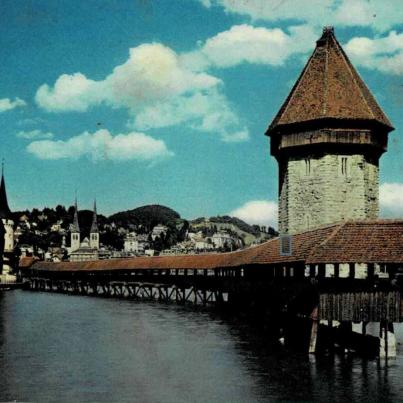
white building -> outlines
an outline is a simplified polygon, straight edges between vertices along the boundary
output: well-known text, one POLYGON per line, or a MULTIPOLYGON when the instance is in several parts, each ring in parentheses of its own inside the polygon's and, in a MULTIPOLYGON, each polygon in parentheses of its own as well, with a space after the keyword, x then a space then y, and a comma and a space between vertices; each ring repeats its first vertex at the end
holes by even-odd
POLYGON ((230 247, 236 244, 236 242, 227 232, 221 231, 214 234, 213 234, 212 238, 211 238, 215 248, 217 249, 219 248, 230 247))
POLYGON ((212 250, 214 249, 214 245, 211 239, 212 238, 195 238, 194 241, 195 242, 194 247, 197 250, 212 250))
POLYGON ((168 227, 164 225, 160 224, 159 224, 153 228, 151 235, 153 242, 157 237, 161 237, 161 234, 166 234, 168 230, 168 227))
POLYGON ((143 234, 138 235, 134 232, 130 232, 132 233, 127 234, 125 238, 124 239, 124 252, 129 253, 144 254, 145 250, 149 247, 149 243, 147 239, 147 235, 143 234))

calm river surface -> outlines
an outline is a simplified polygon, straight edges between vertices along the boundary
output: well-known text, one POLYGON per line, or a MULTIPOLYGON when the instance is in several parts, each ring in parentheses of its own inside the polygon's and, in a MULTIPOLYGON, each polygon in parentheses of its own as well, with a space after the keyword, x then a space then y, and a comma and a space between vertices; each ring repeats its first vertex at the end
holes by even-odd
POLYGON ((115 401, 146 402, 230 402, 288 400, 343 401, 403 401, 403 353, 386 365, 381 361, 339 356, 316 358, 269 351, 262 340, 254 336, 252 331, 214 314, 177 306, 121 300, 20 291, 0 292, 0 401, 58 401, 75 402, 80 401, 111 402, 115 401))

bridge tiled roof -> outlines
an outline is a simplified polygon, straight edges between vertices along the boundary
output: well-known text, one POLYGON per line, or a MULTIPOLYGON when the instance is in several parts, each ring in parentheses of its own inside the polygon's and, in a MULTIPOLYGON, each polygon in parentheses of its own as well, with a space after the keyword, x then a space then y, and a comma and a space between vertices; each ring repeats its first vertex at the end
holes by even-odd
MULTIPOLYGON (((36 270, 45 271, 99 271, 157 269, 205 269, 226 268, 250 266, 265 266, 290 262, 300 262, 306 264, 333 263, 392 263, 403 264, 403 220, 376 220, 374 221, 352 221, 330 225, 297 234, 292 237, 292 252, 290 256, 281 256, 280 251, 280 242, 278 238, 270 240, 262 244, 238 251, 226 253, 174 256, 142 257, 102 260, 82 262, 62 262, 58 263, 42 262, 35 262, 32 267, 36 270)), ((22 267, 28 268, 28 263, 22 267)))
POLYGON ((370 121, 380 123, 389 131, 393 129, 390 122, 365 84, 351 63, 334 35, 333 28, 325 27, 321 38, 317 42, 315 49, 290 93, 267 130, 268 135, 282 126, 300 123, 333 119, 349 121, 370 121))
POLYGON ((403 220, 378 220, 376 221, 364 221, 348 222, 339 226, 330 236, 313 249, 307 258, 307 263, 337 263, 350 262, 373 263, 403 263, 403 220))

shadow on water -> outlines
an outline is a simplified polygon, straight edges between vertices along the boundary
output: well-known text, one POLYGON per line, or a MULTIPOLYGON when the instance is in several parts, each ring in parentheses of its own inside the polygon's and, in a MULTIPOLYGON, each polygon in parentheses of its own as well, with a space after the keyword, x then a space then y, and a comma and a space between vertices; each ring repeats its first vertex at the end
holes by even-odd
POLYGON ((236 322, 227 317, 226 321, 229 331, 236 342, 236 350, 243 359, 245 366, 255 379, 258 395, 261 399, 319 401, 403 401, 403 386, 400 379, 403 368, 403 355, 391 360, 362 358, 353 354, 341 354, 327 353, 316 355, 288 352, 281 346, 267 343, 267 338, 265 334, 248 325, 236 322))
POLYGON ((400 381, 403 364, 402 356, 392 361, 364 360, 353 356, 325 355, 316 357, 290 353, 277 344, 268 342, 267 334, 225 313, 197 308, 122 300, 15 291, 0 294, 0 371, 2 378, 0 385, 0 400, 51 401, 139 401, 143 402, 234 401, 271 401, 275 400, 334 401, 399 401, 403 395, 403 388, 400 381))

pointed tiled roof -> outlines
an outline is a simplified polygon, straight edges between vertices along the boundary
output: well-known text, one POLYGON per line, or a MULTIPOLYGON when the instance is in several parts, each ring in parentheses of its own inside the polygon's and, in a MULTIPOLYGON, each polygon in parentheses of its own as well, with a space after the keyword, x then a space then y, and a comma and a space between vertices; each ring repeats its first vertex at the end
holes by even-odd
POLYGON ((380 123, 389 131, 393 130, 392 125, 359 75, 354 68, 335 37, 333 27, 325 27, 322 36, 318 41, 314 51, 289 95, 269 127, 266 134, 270 134, 276 129, 283 126, 326 119, 354 121, 370 121, 380 123))
POLYGON ((5 182, 3 173, 3 169, 2 172, 0 188, 0 218, 3 219, 10 218, 11 216, 11 212, 9 207, 7 198, 5 182))
POLYGON ((97 213, 96 202, 94 199, 94 203, 93 218, 90 233, 98 233, 99 231, 97 221, 97 213))
POLYGON ((75 200, 75 208, 73 222, 71 229, 71 232, 79 233, 80 231, 79 223, 78 218, 78 212, 77 201, 77 197, 75 200))

